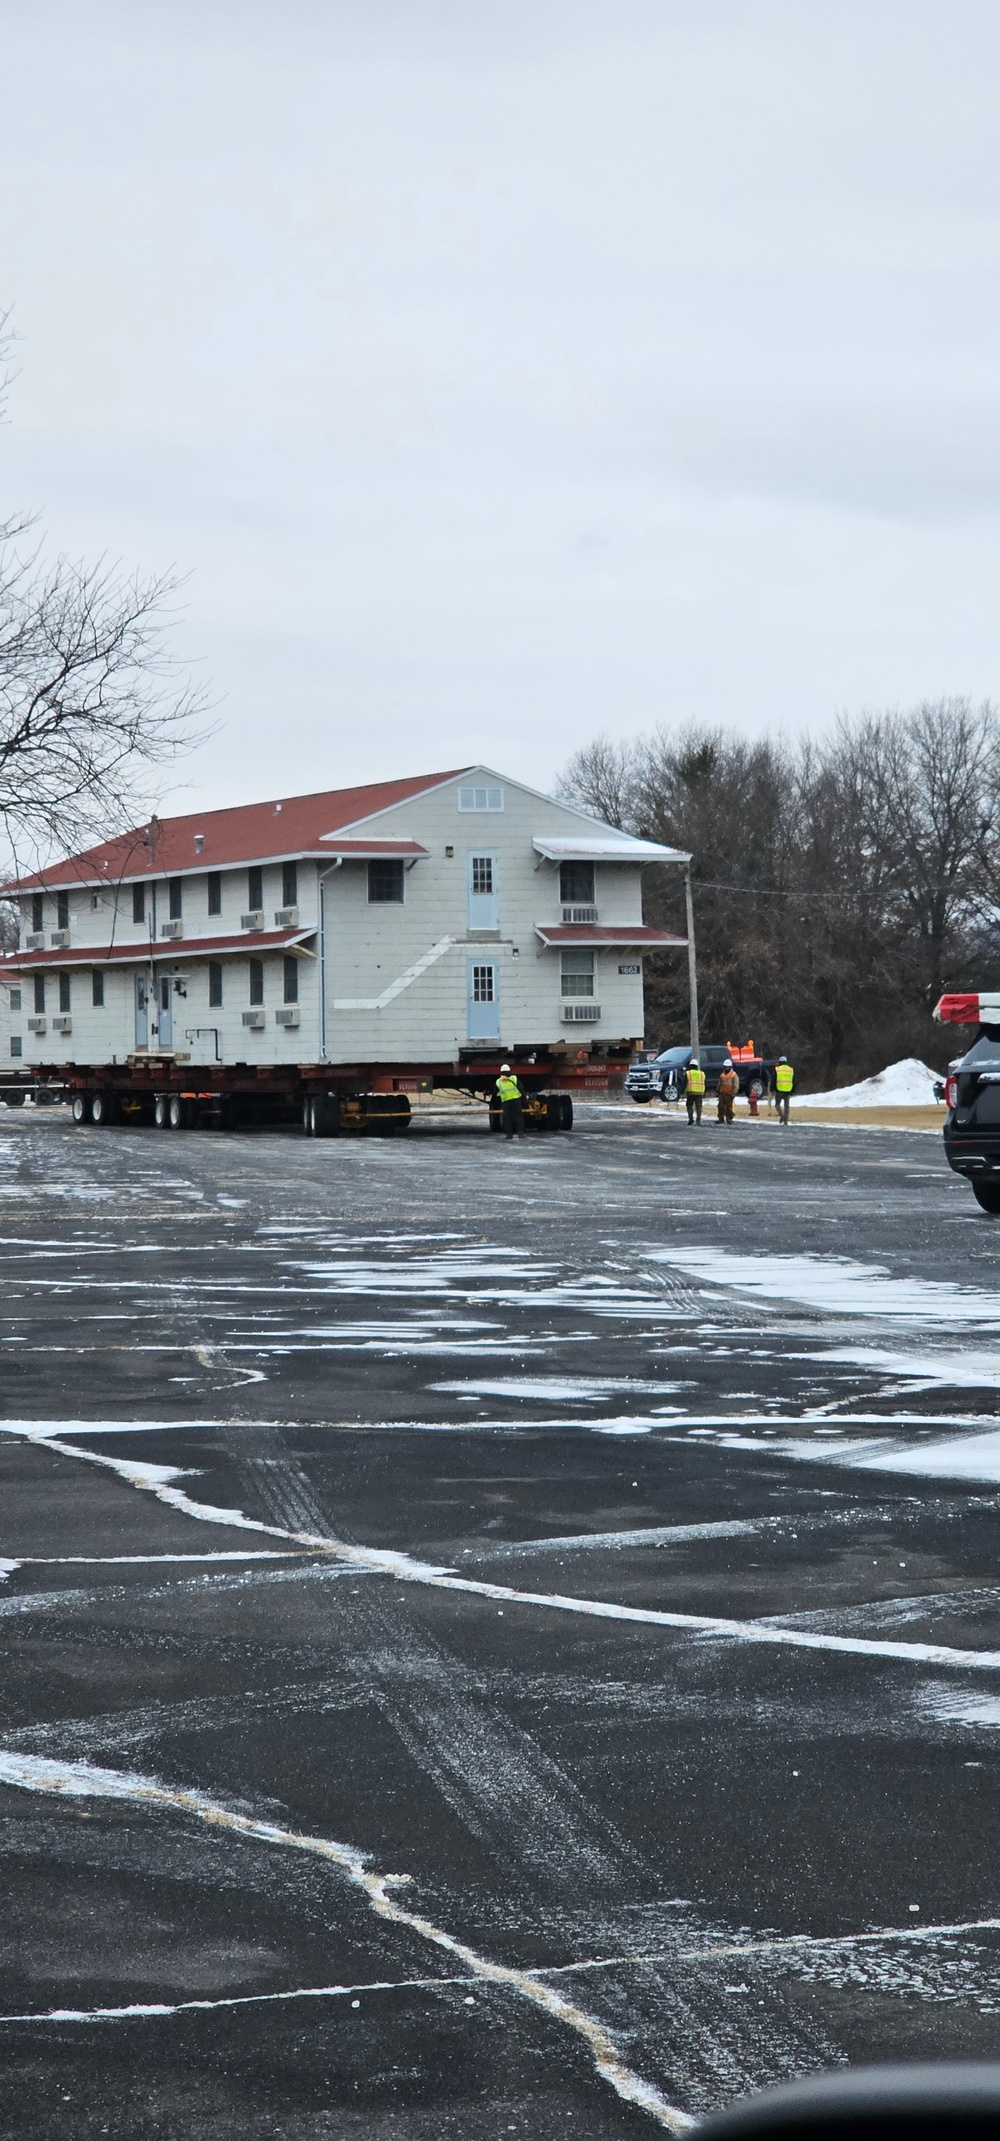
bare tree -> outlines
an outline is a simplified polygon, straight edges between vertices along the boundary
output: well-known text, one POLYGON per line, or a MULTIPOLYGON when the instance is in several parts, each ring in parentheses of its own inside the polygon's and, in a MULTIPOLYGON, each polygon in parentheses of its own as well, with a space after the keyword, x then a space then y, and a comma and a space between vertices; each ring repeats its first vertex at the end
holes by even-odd
MULTIPOLYGON (((91 567, 61 557, 48 567, 24 547, 30 520, 15 516, 0 525, 0 819, 13 857, 39 861, 55 848, 65 851, 126 827, 144 814, 155 790, 150 770, 171 760, 204 733, 204 696, 184 681, 168 646, 172 602, 181 583, 170 575, 132 579, 104 563, 91 567)), ((0 321, 0 368, 9 356, 11 337, 5 321, 0 321)), ((0 378, 0 401, 10 378, 9 365, 0 378)))
POLYGON ((627 742, 616 742, 603 734, 575 753, 557 782, 556 793, 561 799, 621 829, 629 828, 632 824, 636 794, 636 747, 627 742))
MULTIPOLYGON (((842 721, 818 743, 744 737, 727 730, 666 730, 620 743, 602 737, 571 760, 562 792, 632 830, 691 852, 705 1036, 718 1040, 746 1038, 794 1051, 802 1073, 824 1084, 864 1074, 907 1052, 943 1062, 947 1047, 929 1014, 943 987, 997 986, 1000 954, 1000 715, 991 705, 951 699, 842 721)), ((667 957, 650 962, 647 977, 648 1030, 655 1039, 682 1037, 686 1012, 684 975, 667 957)), ((645 896, 649 920, 680 924, 670 873, 651 872, 645 896)))

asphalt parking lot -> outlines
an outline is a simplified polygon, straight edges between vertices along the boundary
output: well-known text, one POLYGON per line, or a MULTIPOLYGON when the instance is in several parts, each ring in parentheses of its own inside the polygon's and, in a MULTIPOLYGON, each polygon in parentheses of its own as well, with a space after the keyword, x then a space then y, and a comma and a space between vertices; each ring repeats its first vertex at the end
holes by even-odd
POLYGON ((876 2058, 1000 2056, 1000 1868, 997 1863, 1000 1607, 995 1555, 1000 1494, 1000 1234, 922 1133, 741 1123, 731 1132, 591 1105, 570 1137, 528 1137, 510 1149, 467 1115, 421 1122, 404 1143, 73 1129, 63 1112, 0 1111, 3 1297, 0 1836, 6 1902, 0 1939, 0 2135, 411 2141, 648 2136, 778 2078, 876 2058))

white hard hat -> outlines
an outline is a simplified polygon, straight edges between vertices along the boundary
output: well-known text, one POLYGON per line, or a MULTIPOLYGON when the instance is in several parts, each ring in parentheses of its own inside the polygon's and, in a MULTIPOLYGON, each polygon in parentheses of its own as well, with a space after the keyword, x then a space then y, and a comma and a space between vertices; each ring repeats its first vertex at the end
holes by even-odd
POLYGON ((501 1074, 510 1072, 510 1064, 505 1062, 500 1065, 501 1074))

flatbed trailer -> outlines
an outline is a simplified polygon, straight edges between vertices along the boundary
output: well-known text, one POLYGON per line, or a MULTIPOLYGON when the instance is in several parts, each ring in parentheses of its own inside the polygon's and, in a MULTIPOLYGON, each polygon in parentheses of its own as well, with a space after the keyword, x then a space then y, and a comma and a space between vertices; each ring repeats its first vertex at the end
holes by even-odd
MULTIPOLYGON (((412 1120, 411 1097, 444 1089, 464 1092, 489 1104, 489 1127, 499 1131, 501 1116, 495 1088, 503 1057, 471 1052, 455 1061, 407 1065, 353 1064, 211 1064, 194 1066, 178 1055, 139 1054, 120 1063, 33 1065, 20 1074, 0 1073, 0 1100, 19 1106, 27 1096, 67 1101, 77 1125, 232 1130, 260 1126, 295 1126, 311 1137, 363 1134, 387 1136, 405 1134, 412 1120)), ((560 1052, 539 1049, 526 1056, 515 1050, 509 1057, 523 1094, 525 1128, 567 1132, 573 1125, 573 1097, 622 1084, 628 1061, 593 1060, 581 1050, 569 1060, 560 1052)))

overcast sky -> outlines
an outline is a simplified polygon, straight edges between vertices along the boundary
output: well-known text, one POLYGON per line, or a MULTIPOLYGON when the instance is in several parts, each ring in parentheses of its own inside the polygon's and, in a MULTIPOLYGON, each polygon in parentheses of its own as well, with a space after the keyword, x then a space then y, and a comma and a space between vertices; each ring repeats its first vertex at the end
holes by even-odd
POLYGON ((181 809, 484 759, 544 788, 579 741, 687 720, 822 730, 840 710, 959 692, 1000 695, 1000 505, 997 96, 1000 17, 993 0, 297 0, 2 0, 0 302, 14 307, 20 372, 0 442, 0 490, 6 503, 42 507, 52 547, 191 574, 178 644, 213 686, 224 727, 190 764, 181 809))

